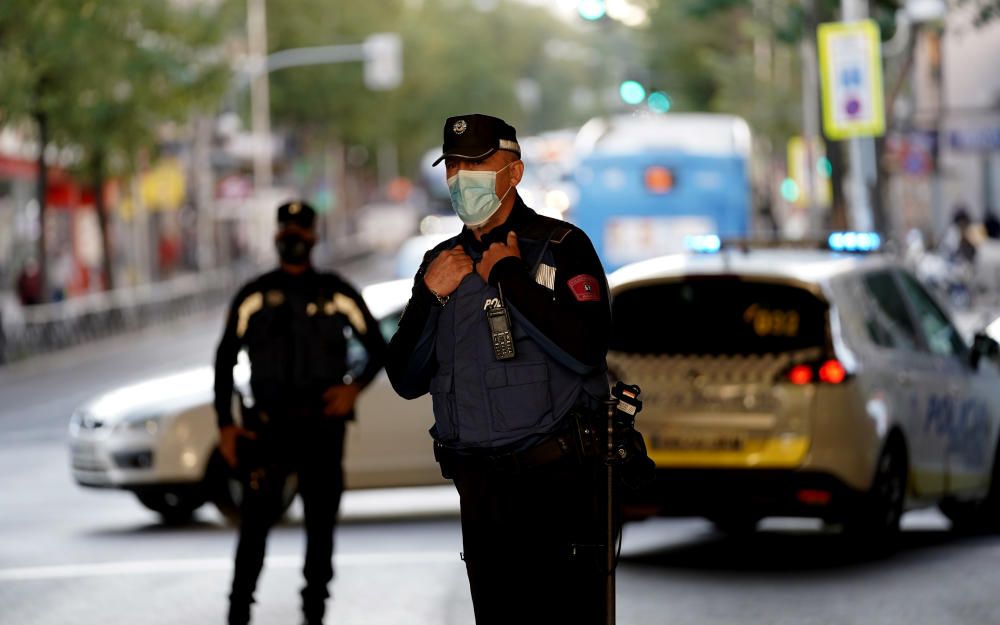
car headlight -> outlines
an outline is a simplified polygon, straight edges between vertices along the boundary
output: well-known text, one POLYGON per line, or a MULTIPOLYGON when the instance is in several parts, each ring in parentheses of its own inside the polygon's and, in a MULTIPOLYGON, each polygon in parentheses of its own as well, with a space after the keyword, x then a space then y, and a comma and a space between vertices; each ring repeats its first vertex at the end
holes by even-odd
POLYGON ((134 433, 143 432, 151 436, 157 435, 161 430, 163 423, 163 415, 147 415, 145 416, 126 419, 118 424, 117 429, 120 431, 134 433))
POLYGON ((71 415, 69 427, 71 435, 77 435, 84 431, 95 433, 100 431, 107 426, 102 418, 91 412, 85 409, 78 409, 71 415))

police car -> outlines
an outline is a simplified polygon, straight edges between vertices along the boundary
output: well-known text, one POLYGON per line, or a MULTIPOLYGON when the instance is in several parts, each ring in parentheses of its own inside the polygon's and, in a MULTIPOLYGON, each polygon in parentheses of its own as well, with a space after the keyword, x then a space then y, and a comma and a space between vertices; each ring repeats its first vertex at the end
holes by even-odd
MULTIPOLYGON (((239 482, 233 477, 217 452, 218 433, 213 405, 213 368, 202 367, 120 388, 86 402, 72 416, 69 428, 72 473, 77 483, 89 487, 122 489, 133 492, 143 505, 161 514, 167 522, 183 522, 200 506, 210 500, 229 518, 237 517, 240 494, 239 482)), ((407 403, 395 394, 383 371, 359 397, 357 421, 349 426, 345 463, 347 487, 364 488, 429 485, 444 483, 434 458, 427 429, 433 419, 430 401, 427 397, 407 403)), ((394 331, 409 296, 412 278, 371 285, 361 293, 388 340, 394 331)), ((238 386, 248 386, 249 370, 245 358, 233 369, 238 386)), ((294 477, 286 486, 286 506, 295 498, 294 477)))
POLYGON ((997 459, 1000 412, 1000 375, 994 360, 982 356, 996 353, 996 342, 979 333, 971 346, 964 341, 943 308, 900 263, 880 254, 862 254, 877 247, 877 234, 837 232, 823 249, 770 249, 724 244, 715 236, 694 237, 688 243, 699 253, 663 257, 626 266, 611 275, 614 331, 609 361, 612 376, 641 386, 645 405, 637 420, 657 469, 657 481, 639 500, 660 514, 705 516, 725 531, 751 530, 766 516, 819 517, 860 536, 894 536, 904 510, 937 504, 956 526, 1000 526, 1000 476, 997 459))

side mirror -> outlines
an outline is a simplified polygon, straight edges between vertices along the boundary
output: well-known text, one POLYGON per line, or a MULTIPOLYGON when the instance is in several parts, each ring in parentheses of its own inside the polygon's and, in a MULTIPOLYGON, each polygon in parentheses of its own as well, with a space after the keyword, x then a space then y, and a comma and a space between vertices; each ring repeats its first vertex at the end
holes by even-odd
POLYGON ((977 368, 982 357, 995 358, 1000 354, 1000 344, 995 340, 983 332, 979 332, 974 337, 973 343, 970 355, 970 363, 973 369, 977 368))

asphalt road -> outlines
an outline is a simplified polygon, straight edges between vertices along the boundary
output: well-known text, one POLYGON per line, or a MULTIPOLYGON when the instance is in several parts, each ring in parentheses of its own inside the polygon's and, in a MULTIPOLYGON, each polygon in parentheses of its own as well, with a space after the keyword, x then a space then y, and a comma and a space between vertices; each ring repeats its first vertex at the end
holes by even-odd
MULTIPOLYGON (((203 508, 192 525, 167 528, 126 493, 80 489, 70 478, 64 429, 72 408, 91 395, 126 382, 209 361, 221 323, 220 311, 0 370, 0 625, 150 625, 223 623, 235 534, 211 508, 203 508)), ((758 534, 741 538, 725 537, 700 520, 653 520, 627 526, 618 575, 618 623, 633 625, 786 625, 1000 625, 1000 537, 955 537, 942 516, 932 511, 907 514, 901 549, 890 557, 874 557, 846 549, 838 534, 804 521, 770 520, 758 534)), ((455 495, 451 487, 348 493, 337 537, 336 575, 329 624, 439 625, 472 623, 472 611, 460 552, 461 544, 455 495)), ((301 585, 302 534, 296 505, 288 522, 273 531, 256 613, 258 625, 297 623, 297 592, 301 585)))

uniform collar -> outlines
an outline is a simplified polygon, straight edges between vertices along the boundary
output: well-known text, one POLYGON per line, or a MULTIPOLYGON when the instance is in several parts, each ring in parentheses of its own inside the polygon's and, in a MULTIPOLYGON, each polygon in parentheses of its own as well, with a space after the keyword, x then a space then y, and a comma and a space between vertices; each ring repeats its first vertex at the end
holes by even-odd
POLYGON ((463 227, 461 234, 461 241, 466 248, 480 253, 486 250, 491 244, 496 242, 505 243, 509 231, 517 231, 530 221, 537 213, 525 204, 519 194, 515 194, 513 207, 505 222, 500 224, 483 236, 481 241, 477 240, 475 236, 467 226, 463 227))

